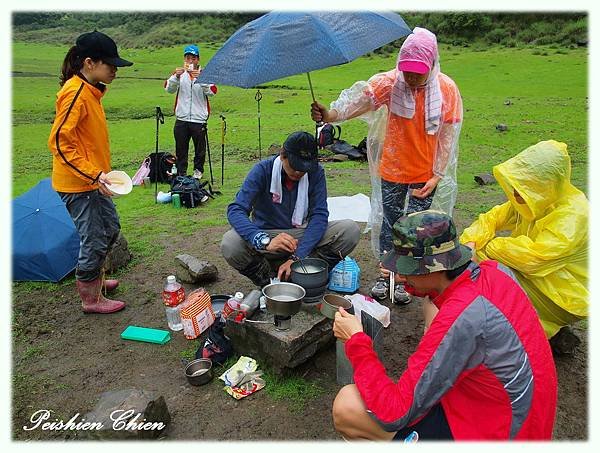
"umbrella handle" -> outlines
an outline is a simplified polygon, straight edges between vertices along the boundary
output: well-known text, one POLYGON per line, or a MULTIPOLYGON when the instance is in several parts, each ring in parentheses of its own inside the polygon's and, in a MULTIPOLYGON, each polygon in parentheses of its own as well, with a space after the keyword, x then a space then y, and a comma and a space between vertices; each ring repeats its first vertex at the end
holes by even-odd
POLYGON ((307 74, 309 85, 313 102, 316 102, 316 100, 315 98, 312 84, 310 74, 309 72, 305 73, 307 74))

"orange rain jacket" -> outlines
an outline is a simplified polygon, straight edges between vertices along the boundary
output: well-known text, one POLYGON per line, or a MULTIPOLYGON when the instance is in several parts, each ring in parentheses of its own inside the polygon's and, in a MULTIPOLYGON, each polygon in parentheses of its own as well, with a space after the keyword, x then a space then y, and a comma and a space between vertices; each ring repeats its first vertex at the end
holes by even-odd
POLYGON ((48 146, 53 155, 52 185, 57 192, 76 193, 98 189, 98 178, 102 172, 108 173, 110 169, 110 155, 108 131, 105 115, 101 100, 106 91, 93 86, 80 76, 76 75, 69 79, 57 94, 56 109, 56 114, 48 142, 48 146))

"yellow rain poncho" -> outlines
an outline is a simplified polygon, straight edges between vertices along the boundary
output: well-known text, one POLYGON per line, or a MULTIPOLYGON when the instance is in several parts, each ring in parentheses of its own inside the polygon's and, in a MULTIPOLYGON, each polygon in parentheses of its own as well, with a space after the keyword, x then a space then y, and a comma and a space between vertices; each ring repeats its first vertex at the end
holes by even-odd
POLYGON ((528 148, 509 160, 494 167, 493 172, 509 201, 481 215, 460 237, 461 243, 474 242, 478 259, 493 259, 513 269, 518 279, 537 311, 548 338, 552 337, 564 326, 588 316, 588 269, 587 265, 588 243, 588 202, 584 194, 570 183, 571 163, 566 144, 552 140, 541 142, 528 148), (511 237, 497 237, 496 232, 509 229, 511 237), (525 203, 519 203, 513 194, 516 190, 525 203))

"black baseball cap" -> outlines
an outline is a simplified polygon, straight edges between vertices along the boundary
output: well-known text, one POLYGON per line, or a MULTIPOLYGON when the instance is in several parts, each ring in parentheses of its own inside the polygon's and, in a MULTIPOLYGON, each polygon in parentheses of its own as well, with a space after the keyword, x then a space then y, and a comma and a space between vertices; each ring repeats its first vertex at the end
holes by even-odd
POLYGON ((119 67, 134 65, 133 63, 124 59, 120 58, 117 51, 117 47, 113 39, 106 35, 97 31, 92 31, 94 32, 85 33, 79 36, 76 41, 77 55, 82 58, 88 58, 99 59, 108 64, 119 67))
POLYGON ((318 166, 317 156, 318 157, 316 141, 313 135, 303 131, 298 131, 289 135, 283 144, 283 148, 289 161, 290 165, 294 170, 302 172, 310 172, 315 170, 318 166))

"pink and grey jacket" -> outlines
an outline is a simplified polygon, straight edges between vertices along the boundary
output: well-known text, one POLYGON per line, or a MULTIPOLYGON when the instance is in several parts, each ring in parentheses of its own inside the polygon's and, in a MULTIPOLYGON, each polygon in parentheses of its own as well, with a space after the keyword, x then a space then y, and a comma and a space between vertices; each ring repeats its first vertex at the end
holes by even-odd
POLYGON ((557 378, 551 350, 533 306, 510 270, 494 261, 485 261, 478 265, 473 263, 434 301, 439 311, 414 353, 409 358, 407 368, 397 382, 393 382, 387 375, 372 346, 370 338, 362 332, 354 335, 346 342, 345 350, 354 370, 354 381, 369 412, 387 431, 395 431, 413 424, 426 414, 431 407, 440 401, 455 440, 538 440, 551 439, 556 412, 557 394, 557 378))

